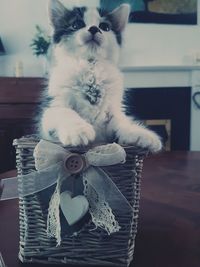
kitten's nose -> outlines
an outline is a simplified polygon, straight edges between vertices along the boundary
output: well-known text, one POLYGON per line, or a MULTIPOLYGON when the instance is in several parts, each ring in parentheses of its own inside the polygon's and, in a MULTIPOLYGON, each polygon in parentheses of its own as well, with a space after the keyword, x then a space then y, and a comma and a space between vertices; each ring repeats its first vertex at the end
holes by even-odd
POLYGON ((94 35, 98 32, 101 33, 100 29, 99 28, 95 26, 91 26, 88 31, 93 35, 94 35))

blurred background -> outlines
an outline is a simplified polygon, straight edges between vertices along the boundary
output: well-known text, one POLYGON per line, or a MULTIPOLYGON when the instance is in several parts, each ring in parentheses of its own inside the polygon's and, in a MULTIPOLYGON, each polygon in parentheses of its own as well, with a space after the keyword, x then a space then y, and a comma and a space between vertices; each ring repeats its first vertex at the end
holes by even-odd
MULTIPOLYGON (((171 0, 167 1, 157 0, 152 1, 138 0, 121 1, 95 0, 65 0, 61 1, 68 6, 77 5, 90 5, 88 6, 100 5, 104 8, 111 9, 120 3, 127 2, 131 4, 133 12, 130 19, 133 23, 129 24, 125 33, 125 39, 122 56, 120 62, 124 66, 171 65, 193 64, 196 57, 200 57, 200 27, 196 19, 196 24, 191 25, 190 23, 195 23, 195 9, 199 14, 199 8, 197 8, 197 0, 171 0), (180 20, 175 20, 173 24, 165 24, 165 19, 160 18, 160 14, 167 13, 183 14, 186 6, 193 16, 187 17, 184 25, 180 25, 180 20), (178 2, 178 8, 176 8, 178 2)), ((36 33, 36 25, 38 25, 48 34, 51 30, 49 26, 47 14, 47 0, 0 0, 0 37, 6 51, 5 55, 0 56, 0 76, 11 76, 15 75, 16 64, 23 63, 23 76, 39 76, 43 74, 43 61, 42 57, 34 57, 32 49, 30 45, 36 33)))

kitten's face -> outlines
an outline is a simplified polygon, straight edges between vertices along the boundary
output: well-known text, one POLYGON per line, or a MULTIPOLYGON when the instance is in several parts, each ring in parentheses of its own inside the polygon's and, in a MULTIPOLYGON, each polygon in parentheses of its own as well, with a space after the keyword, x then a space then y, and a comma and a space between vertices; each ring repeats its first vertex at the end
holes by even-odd
POLYGON ((76 57, 83 57, 89 59, 107 59, 115 63, 118 59, 119 49, 122 41, 121 34, 127 23, 129 12, 129 5, 122 5, 111 13, 104 15, 95 8, 75 8, 71 10, 66 9, 58 0, 51 0, 50 5, 50 16, 51 22, 54 28, 54 34, 53 38, 55 44, 69 53, 76 57))

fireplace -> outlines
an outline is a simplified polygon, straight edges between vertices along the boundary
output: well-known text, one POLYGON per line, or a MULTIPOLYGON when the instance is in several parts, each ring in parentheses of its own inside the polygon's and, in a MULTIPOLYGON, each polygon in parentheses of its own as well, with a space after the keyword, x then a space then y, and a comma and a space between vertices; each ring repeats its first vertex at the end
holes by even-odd
POLYGON ((131 66, 121 67, 124 77, 124 82, 125 88, 129 88, 129 92, 128 99, 130 96, 129 107, 127 111, 130 115, 135 114, 139 118, 150 124, 165 136, 169 135, 168 143, 165 145, 173 150, 184 149, 184 150, 188 149, 192 151, 200 151, 200 127, 200 101, 199 97, 200 93, 200 65, 150 65, 148 66, 131 66), (199 104, 199 105, 195 104, 194 97, 197 94, 196 100, 199 104), (160 126, 165 125, 165 129, 160 126), (166 111, 165 114, 162 112, 166 111))
POLYGON ((132 88, 128 89, 125 95, 125 109, 127 115, 136 117, 136 119, 142 120, 148 127, 157 132, 161 136, 166 150, 190 150, 190 135, 191 101, 191 87, 160 87, 158 88, 132 88))

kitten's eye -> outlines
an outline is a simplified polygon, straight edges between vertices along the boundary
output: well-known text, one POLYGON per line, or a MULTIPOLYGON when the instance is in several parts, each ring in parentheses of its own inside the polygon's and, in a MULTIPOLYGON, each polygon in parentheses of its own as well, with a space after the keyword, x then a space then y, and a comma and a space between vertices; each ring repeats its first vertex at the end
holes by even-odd
POLYGON ((103 22, 99 24, 99 28, 103 30, 103 31, 107 31, 107 32, 111 30, 111 25, 110 24, 106 22, 103 22))
POLYGON ((83 20, 77 20, 73 22, 72 27, 74 30, 77 30, 82 28, 85 27, 85 24, 83 20))

